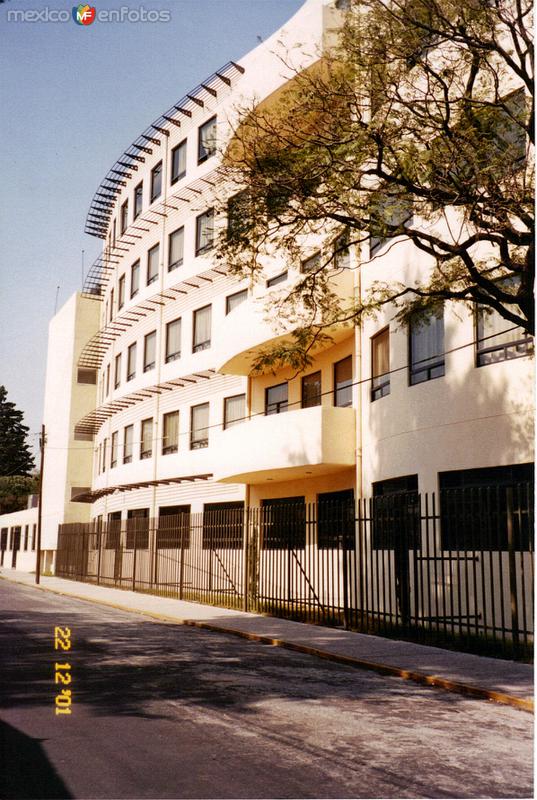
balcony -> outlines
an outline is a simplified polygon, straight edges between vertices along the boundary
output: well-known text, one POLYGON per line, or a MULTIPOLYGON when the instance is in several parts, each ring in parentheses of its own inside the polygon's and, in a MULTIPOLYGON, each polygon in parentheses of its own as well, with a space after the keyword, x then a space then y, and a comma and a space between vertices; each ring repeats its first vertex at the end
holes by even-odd
POLYGON ((213 470, 215 479, 222 482, 258 484, 268 480, 279 481, 294 480, 327 474, 353 467, 355 463, 355 409, 324 406, 317 406, 268 416, 258 416, 246 422, 235 425, 214 435, 214 452, 216 459, 213 470))
MULTIPOLYGON (((215 332, 213 354, 217 371, 224 374, 243 375, 250 375, 253 360, 265 348, 290 340, 294 326, 287 322, 270 319, 270 313, 266 307, 270 294, 266 292, 262 298, 247 300, 228 314, 215 332)), ((344 270, 333 277, 330 288, 343 302, 353 297, 353 274, 351 270, 344 270)), ((329 346, 348 337, 353 329, 347 325, 339 325, 325 330, 333 339, 329 346)))

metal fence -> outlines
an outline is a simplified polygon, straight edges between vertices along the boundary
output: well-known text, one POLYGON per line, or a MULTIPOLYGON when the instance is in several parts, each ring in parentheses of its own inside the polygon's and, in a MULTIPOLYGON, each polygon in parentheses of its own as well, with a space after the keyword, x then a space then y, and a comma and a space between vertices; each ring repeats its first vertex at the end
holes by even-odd
POLYGON ((406 492, 363 500, 315 503, 272 501, 259 508, 212 509, 204 513, 111 521, 107 524, 69 524, 60 526, 56 570, 60 576, 164 596, 275 615, 293 619, 392 636, 516 658, 529 658, 533 649, 533 485, 521 485, 442 490, 439 496, 406 492))

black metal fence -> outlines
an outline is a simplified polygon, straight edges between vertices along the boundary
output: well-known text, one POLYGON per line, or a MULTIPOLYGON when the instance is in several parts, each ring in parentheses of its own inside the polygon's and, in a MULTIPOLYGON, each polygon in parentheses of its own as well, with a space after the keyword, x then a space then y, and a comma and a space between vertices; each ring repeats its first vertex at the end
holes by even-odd
POLYGON ((276 500, 258 508, 210 510, 205 513, 111 521, 107 524, 70 524, 60 526, 56 570, 59 576, 161 595, 346 628, 516 658, 529 658, 533 649, 533 485, 521 485, 442 490, 439 496, 406 492, 366 500, 308 504, 300 501, 278 505, 276 500))

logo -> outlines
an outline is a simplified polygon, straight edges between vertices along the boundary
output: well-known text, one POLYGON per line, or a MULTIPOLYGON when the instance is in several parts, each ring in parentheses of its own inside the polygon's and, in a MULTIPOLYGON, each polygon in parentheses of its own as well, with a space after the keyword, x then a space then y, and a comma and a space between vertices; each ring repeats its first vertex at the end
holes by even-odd
POLYGON ((95 8, 88 5, 81 4, 72 8, 72 16, 74 21, 79 25, 87 26, 92 24, 95 19, 96 13, 95 8))

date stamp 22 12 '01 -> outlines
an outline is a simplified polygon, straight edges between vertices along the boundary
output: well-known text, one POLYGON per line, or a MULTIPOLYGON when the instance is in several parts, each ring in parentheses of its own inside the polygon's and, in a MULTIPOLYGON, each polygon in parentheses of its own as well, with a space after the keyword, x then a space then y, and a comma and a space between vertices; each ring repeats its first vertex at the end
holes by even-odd
MULTIPOLYGON (((71 688, 61 688, 55 698, 55 711, 56 715, 63 714, 71 714, 72 696, 72 692, 71 688)), ((57 650, 67 651, 71 650, 71 629, 68 627, 60 627, 56 626, 54 629, 54 649, 57 650)), ((54 681, 56 685, 70 686, 72 682, 71 664, 67 663, 60 663, 56 662, 54 681)))

